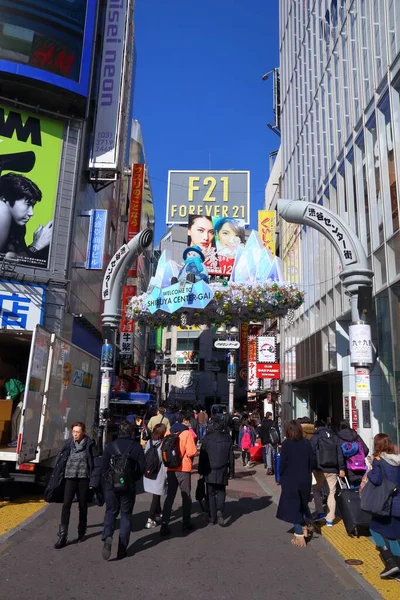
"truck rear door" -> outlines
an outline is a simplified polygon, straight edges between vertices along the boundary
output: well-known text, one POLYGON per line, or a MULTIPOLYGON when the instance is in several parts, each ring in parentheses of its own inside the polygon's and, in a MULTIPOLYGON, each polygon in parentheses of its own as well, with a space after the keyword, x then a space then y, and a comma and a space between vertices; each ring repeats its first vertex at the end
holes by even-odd
POLYGON ((17 448, 17 460, 18 464, 34 461, 37 455, 39 434, 41 422, 43 402, 44 397, 51 344, 51 334, 40 326, 37 326, 33 333, 29 359, 24 399, 17 448))

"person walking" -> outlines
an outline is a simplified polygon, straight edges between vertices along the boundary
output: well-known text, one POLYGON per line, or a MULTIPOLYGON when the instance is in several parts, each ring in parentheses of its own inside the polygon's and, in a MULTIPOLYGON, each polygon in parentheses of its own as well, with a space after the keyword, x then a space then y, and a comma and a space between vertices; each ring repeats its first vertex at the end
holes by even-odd
POLYGON ((145 492, 152 493, 152 499, 149 516, 145 525, 146 530, 157 526, 157 520, 161 520, 162 516, 161 505, 161 496, 166 494, 167 470, 162 461, 161 445, 167 430, 166 426, 163 422, 156 425, 152 431, 151 438, 146 444, 145 450, 146 470, 144 474, 143 483, 145 492), (150 465, 150 469, 154 472, 147 474, 148 461, 150 465), (158 459, 158 464, 151 466, 158 459), (157 465, 159 470, 155 472, 157 465))
POLYGON ((179 467, 167 469, 167 496, 164 503, 162 521, 160 531, 160 536, 166 536, 170 534, 169 523, 171 516, 172 508, 178 488, 180 488, 182 497, 183 521, 183 531, 189 531, 194 529, 191 519, 191 473, 193 465, 193 459, 196 454, 197 448, 192 434, 189 430, 191 416, 191 412, 179 413, 179 422, 175 424, 171 427, 171 435, 175 434, 179 436, 179 450, 182 461, 179 467))
POLYGON ((328 429, 322 421, 316 423, 317 428, 310 441, 312 447, 315 453, 317 461, 317 468, 314 473, 316 483, 313 487, 313 492, 316 511, 315 521, 325 520, 328 527, 332 527, 336 512, 336 502, 335 495, 337 480, 337 476, 345 477, 345 464, 340 442, 338 437, 332 430, 328 429), (323 507, 321 490, 325 482, 329 489, 327 502, 328 506, 328 514, 325 514, 323 507))
POLYGON ((261 423, 260 432, 260 438, 263 449, 264 466, 267 470, 266 475, 273 475, 274 471, 273 466, 277 447, 280 442, 280 437, 279 430, 276 423, 273 420, 272 412, 266 412, 265 417, 261 423))
POLYGON ((136 481, 140 479, 145 470, 145 459, 143 450, 140 443, 134 439, 135 426, 127 421, 122 421, 119 427, 118 439, 106 445, 102 456, 101 471, 106 506, 102 536, 103 545, 102 556, 104 560, 108 560, 111 555, 113 536, 117 518, 120 512, 120 526, 117 558, 121 559, 125 557, 130 538, 132 518, 132 514, 136 497, 136 481), (123 466, 123 473, 118 473, 118 479, 124 487, 120 490, 116 489, 115 477, 117 460, 119 465, 123 466))
POLYGON ((312 423, 310 418, 308 417, 304 417, 299 419, 299 421, 301 425, 303 433, 303 436, 309 440, 311 440, 312 437, 315 432, 315 427, 314 423, 312 423))
POLYGON ((71 509, 75 495, 77 496, 79 507, 78 538, 78 542, 82 542, 85 537, 87 525, 88 497, 90 482, 90 478, 94 470, 95 463, 95 459, 98 455, 97 448, 95 442, 88 437, 85 432, 86 428, 84 422, 77 422, 72 424, 72 439, 67 440, 60 452, 56 460, 56 465, 60 463, 65 466, 64 476, 65 484, 58 539, 54 546, 55 549, 61 549, 67 545, 68 531, 71 509), (61 457, 65 458, 63 462, 60 461, 61 457))
POLYGON ((198 471, 204 478, 206 484, 209 502, 209 522, 214 525, 217 522, 220 527, 224 525, 223 513, 226 499, 226 487, 228 483, 228 479, 234 477, 234 461, 233 444, 232 439, 229 433, 225 428, 224 423, 215 418, 212 430, 205 435, 200 452, 198 471))
POLYGON ((337 434, 339 440, 341 444, 342 453, 344 457, 346 476, 351 486, 358 487, 367 469, 366 462, 365 460, 369 453, 369 449, 368 447, 360 436, 354 429, 350 428, 349 422, 344 420, 340 422, 339 430, 337 434))
POLYGON ((276 517, 279 519, 294 524, 294 535, 292 539, 292 544, 299 547, 305 547, 309 536, 312 530, 307 524, 311 516, 308 506, 311 491, 312 473, 316 466, 316 458, 309 440, 304 438, 301 426, 297 421, 293 420, 286 425, 285 436, 280 453, 280 472, 281 494, 276 517))
POLYGON ((254 446, 256 441, 256 437, 254 429, 250 425, 248 420, 245 420, 240 427, 239 434, 239 438, 238 442, 242 452, 242 462, 244 467, 248 467, 250 464, 250 448, 254 446))
POLYGON ((148 429, 150 433, 152 433, 156 425, 160 424, 160 423, 164 424, 166 428, 167 434, 170 432, 170 427, 171 427, 169 419, 165 416, 166 410, 164 407, 160 406, 158 409, 157 415, 151 417, 147 425, 147 429, 148 429))
MULTIPOLYGON (((380 553, 385 566, 384 570, 380 574, 380 578, 385 578, 396 577, 400 582, 400 495, 398 492, 393 498, 391 512, 390 516, 380 516, 373 514, 370 524, 370 529, 371 535, 380 553)), ((397 489, 400 489, 400 455, 396 449, 392 441, 387 434, 381 433, 374 436, 374 444, 372 468, 367 475, 368 479, 374 486, 378 487, 382 484, 384 476, 391 482, 397 485, 397 489)))
POLYGON ((200 444, 206 434, 208 419, 209 418, 207 413, 204 409, 202 407, 198 414, 197 420, 198 424, 198 437, 200 444))
POLYGON ((234 446, 238 446, 239 433, 241 421, 241 419, 240 415, 237 410, 234 410, 231 421, 232 425, 232 438, 233 444, 234 446))

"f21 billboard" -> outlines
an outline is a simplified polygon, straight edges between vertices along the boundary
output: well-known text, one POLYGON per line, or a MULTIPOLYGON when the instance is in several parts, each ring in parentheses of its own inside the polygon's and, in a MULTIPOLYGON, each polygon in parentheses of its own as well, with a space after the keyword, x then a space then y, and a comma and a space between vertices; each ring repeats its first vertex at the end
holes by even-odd
POLYGON ((83 96, 87 96, 89 82, 97 7, 97 0, 26 0, 22 1, 10 0, 0 0, 0 71, 34 79, 65 89, 83 96))
POLYGON ((165 221, 169 224, 187 224, 188 218, 192 215, 204 216, 210 218, 225 218, 242 220, 247 225, 249 224, 250 176, 249 171, 169 171, 168 180, 167 213, 165 221))

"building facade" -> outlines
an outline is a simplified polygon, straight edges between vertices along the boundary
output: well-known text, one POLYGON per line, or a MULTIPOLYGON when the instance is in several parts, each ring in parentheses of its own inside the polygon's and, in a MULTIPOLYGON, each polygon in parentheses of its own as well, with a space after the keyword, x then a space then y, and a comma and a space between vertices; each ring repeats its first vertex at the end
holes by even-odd
MULTIPOLYGON (((0 367, 3 377, 17 376, 24 379, 33 329, 38 323, 98 357, 101 351, 102 282, 106 266, 116 250, 127 238, 131 181, 129 160, 136 160, 131 145, 131 132, 134 70, 133 0, 96 0, 53 4, 45 0, 20 4, 1 2, 3 35, 0 44, 0 137, 2 141, 0 159, 0 298, 0 367), (24 214, 18 216, 16 208, 23 197, 26 206, 24 214), (6 355, 22 357, 17 367, 6 355), (47 19, 37 18, 42 11, 47 19)), ((149 196, 145 203, 152 206, 150 186, 147 175, 143 194, 149 196)), ((141 265, 140 274, 146 270, 146 265, 141 265)))
MULTIPOLYGON (((399 219, 400 131, 400 4, 391 0, 371 3, 366 0, 284 1, 280 2, 280 40, 282 159, 280 194, 282 198, 307 200, 326 207, 340 215, 360 239, 374 273, 372 313, 369 317, 373 327, 377 356, 371 379, 372 407, 369 444, 376 433, 383 430, 399 442, 400 402, 400 355, 397 341, 400 335, 400 242, 399 219)), ((329 242, 313 229, 281 222, 281 255, 285 263, 287 280, 300 283, 305 293, 305 304, 296 312, 292 323, 285 322, 282 350, 285 373, 284 400, 296 416, 309 414, 336 420, 346 415, 355 391, 354 369, 349 364, 348 349, 349 303, 339 280, 340 262, 329 242)))

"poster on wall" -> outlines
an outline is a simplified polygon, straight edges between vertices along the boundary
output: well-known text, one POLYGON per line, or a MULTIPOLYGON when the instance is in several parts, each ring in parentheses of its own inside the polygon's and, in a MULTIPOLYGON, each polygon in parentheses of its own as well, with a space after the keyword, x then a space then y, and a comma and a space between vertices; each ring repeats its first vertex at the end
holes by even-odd
POLYGON ((63 123, 34 114, 0 105, 0 258, 16 259, 20 265, 48 269, 53 229, 53 220, 58 186, 60 162, 63 139, 63 123))
POLYGON ((257 363, 274 363, 276 360, 276 336, 257 336, 257 363))
POLYGON ((233 267, 236 256, 239 250, 243 249, 246 241, 245 236, 245 224, 244 220, 227 217, 222 217, 214 218, 198 215, 189 215, 188 224, 188 246, 198 246, 201 250, 205 259, 204 263, 210 275, 217 275, 230 276, 232 272, 233 267))

